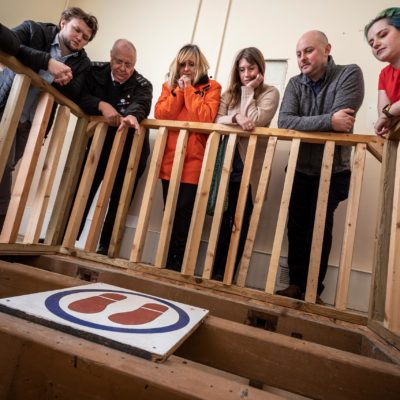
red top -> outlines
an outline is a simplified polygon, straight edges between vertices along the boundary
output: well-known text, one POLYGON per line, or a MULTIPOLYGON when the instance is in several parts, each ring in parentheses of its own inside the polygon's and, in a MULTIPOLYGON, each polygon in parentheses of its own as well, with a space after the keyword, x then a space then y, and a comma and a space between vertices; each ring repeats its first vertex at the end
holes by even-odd
MULTIPOLYGON (((182 89, 178 87, 171 91, 165 82, 163 85, 162 92, 155 106, 155 118, 159 119, 183 121, 198 122, 214 122, 218 111, 221 92, 221 86, 215 80, 209 80, 204 84, 199 84, 182 89)), ((182 173, 181 182, 194 184, 198 183, 208 135, 193 132, 189 132, 189 135, 183 169, 182 173)), ((175 150, 179 131, 169 130, 165 150, 160 170, 160 178, 170 180, 170 178, 175 150)))
POLYGON ((400 100, 400 69, 395 70, 391 64, 390 64, 382 70, 380 74, 379 79, 378 89, 385 91, 391 103, 393 103, 400 100))

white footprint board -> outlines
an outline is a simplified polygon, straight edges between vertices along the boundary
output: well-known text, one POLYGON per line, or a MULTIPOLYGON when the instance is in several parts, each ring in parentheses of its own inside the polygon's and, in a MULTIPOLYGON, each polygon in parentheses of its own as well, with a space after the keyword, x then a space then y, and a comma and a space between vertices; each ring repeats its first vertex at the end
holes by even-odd
POLYGON ((208 314, 207 310, 102 283, 96 283, 77 287, 0 299, 0 311, 20 317, 71 334, 148 359, 157 360, 165 360, 198 326, 208 314))

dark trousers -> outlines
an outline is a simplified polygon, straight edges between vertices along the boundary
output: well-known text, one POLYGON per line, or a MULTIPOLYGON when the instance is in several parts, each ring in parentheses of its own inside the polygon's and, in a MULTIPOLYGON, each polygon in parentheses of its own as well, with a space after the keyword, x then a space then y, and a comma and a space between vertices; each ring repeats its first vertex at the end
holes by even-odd
MULTIPOLYGON (((172 231, 166 267, 176 271, 180 271, 182 264, 191 220, 198 184, 181 183, 180 185, 172 231)), ((164 204, 166 203, 169 185, 169 181, 162 179, 162 183, 164 204)))
MULTIPOLYGON (((99 248, 107 250, 111 239, 114 224, 119 203, 124 179, 126 172, 134 135, 132 130, 129 130, 123 150, 120 163, 111 193, 108 208, 103 226, 99 243, 99 248)), ((84 225, 92 203, 100 184, 103 180, 109 158, 115 135, 115 130, 111 129, 107 133, 93 181, 84 213, 78 236, 78 239, 83 230, 84 225)), ((147 160, 149 153, 149 141, 147 135, 144 142, 133 191, 131 201, 135 193, 138 181, 145 169, 147 160)), ((91 141, 89 141, 85 156, 85 164, 90 147, 91 141)), ((84 172, 82 167, 81 175, 84 172)))
MULTIPOLYGON (((320 176, 314 176, 296 172, 295 174, 292 193, 289 208, 289 212, 287 228, 288 232, 288 260, 290 283, 299 286, 302 292, 305 292, 306 288, 311 249, 313 229, 315 217, 320 176)), ((325 228, 322 249, 317 293, 320 295, 324 288, 323 282, 325 277, 328 265, 328 260, 332 243, 332 233, 334 218, 334 213, 340 202, 346 199, 348 196, 351 172, 347 170, 332 175, 328 200, 325 228)))
MULTIPOLYGON (((224 275, 228 252, 232 233, 232 229, 234 225, 236 209, 237 205, 240 187, 240 182, 235 182, 229 181, 228 204, 228 208, 223 214, 218 242, 214 262, 212 277, 217 280, 222 280, 224 275)), ((253 204, 251 194, 251 187, 247 195, 246 203, 243 217, 242 228, 240 235, 237 254, 235 262, 235 269, 234 273, 236 273, 239 263, 243 253, 246 239, 250 223, 251 216, 253 208, 253 204)))

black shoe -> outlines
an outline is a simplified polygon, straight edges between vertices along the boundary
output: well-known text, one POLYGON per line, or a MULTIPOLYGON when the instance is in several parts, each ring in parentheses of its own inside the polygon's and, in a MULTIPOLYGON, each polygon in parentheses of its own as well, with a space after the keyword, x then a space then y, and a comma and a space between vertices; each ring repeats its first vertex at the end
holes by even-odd
POLYGON ((100 244, 98 248, 96 253, 102 255, 108 255, 108 247, 101 244, 100 244))
POLYGON ((296 285, 292 284, 285 289, 276 291, 276 294, 282 296, 288 297, 296 299, 302 299, 302 293, 300 287, 296 285))
POLYGON ((174 255, 170 257, 168 257, 166 265, 166 269, 172 270, 177 272, 181 272, 182 263, 183 261, 182 257, 181 257, 174 255))
POLYGON ((224 275, 220 273, 215 273, 217 274, 213 274, 211 278, 212 279, 218 281, 223 281, 224 275))

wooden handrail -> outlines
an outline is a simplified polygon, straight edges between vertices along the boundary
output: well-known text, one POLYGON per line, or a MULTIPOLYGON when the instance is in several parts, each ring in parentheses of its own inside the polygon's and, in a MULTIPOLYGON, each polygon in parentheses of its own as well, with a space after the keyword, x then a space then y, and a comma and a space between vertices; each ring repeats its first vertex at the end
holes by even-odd
POLYGON ((205 134, 209 134, 215 131, 222 134, 236 134, 242 137, 248 137, 251 135, 259 135, 268 137, 275 136, 281 140, 286 140, 299 139, 304 142, 312 143, 323 144, 327 141, 332 141, 336 145, 351 146, 355 146, 359 143, 370 144, 381 144, 385 142, 385 139, 375 135, 334 133, 326 132, 313 132, 299 131, 276 128, 262 128, 258 127, 250 132, 246 132, 234 125, 179 121, 164 120, 144 119, 141 124, 147 128, 156 129, 163 127, 177 131, 184 129, 205 134))
POLYGON ((53 96, 56 103, 67 106, 71 111, 75 115, 79 117, 88 117, 79 106, 62 94, 52 86, 41 78, 41 77, 32 70, 24 65, 14 57, 0 51, 0 63, 4 65, 12 70, 18 74, 22 74, 30 77, 32 85, 38 88, 42 91, 46 91, 53 96))

